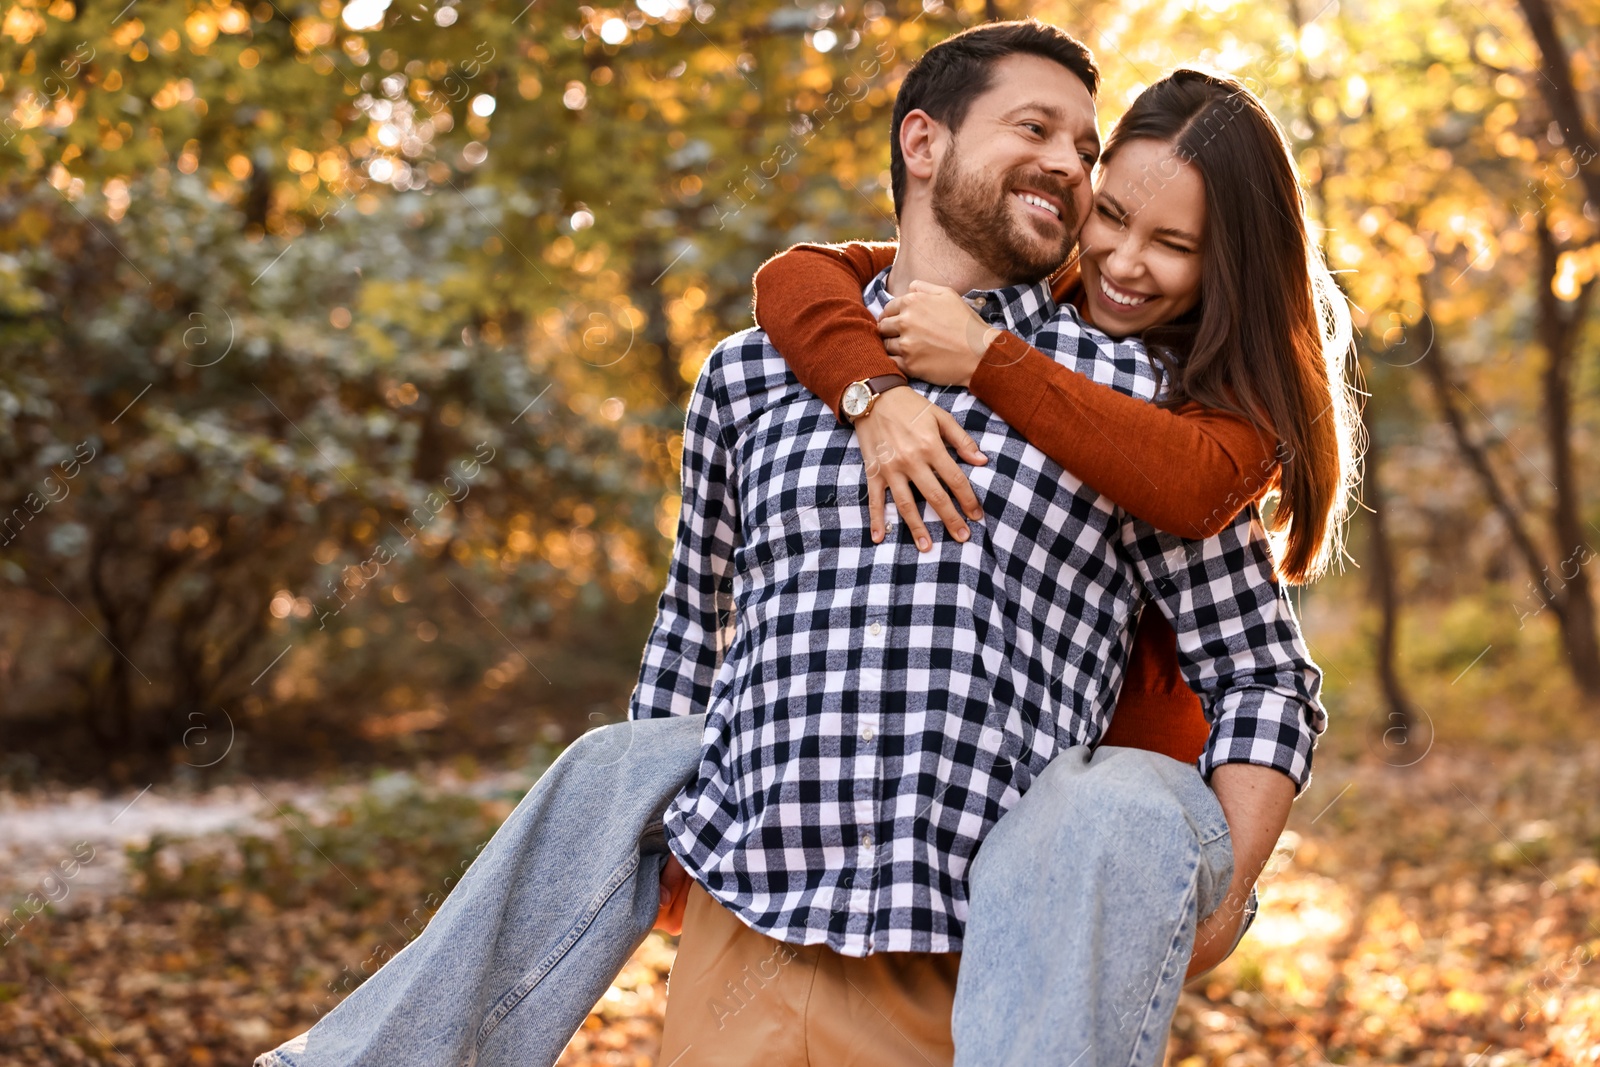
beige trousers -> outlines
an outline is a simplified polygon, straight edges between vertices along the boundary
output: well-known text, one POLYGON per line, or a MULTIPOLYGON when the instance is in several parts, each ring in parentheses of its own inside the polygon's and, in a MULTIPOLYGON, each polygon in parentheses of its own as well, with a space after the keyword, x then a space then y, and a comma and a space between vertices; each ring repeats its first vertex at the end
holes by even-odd
POLYGON ((886 952, 861 958, 843 956, 825 945, 799 946, 779 941, 752 930, 695 883, 690 888, 678 953, 669 979, 662 1048, 656 1067, 744 1067, 948 1067, 952 1062, 951 1013, 960 954, 886 952))

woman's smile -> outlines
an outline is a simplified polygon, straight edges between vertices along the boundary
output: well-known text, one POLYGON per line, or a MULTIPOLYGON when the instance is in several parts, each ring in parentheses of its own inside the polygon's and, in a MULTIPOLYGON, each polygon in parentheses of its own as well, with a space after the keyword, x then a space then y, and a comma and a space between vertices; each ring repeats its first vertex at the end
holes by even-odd
POLYGON ((1206 225, 1205 185, 1196 169, 1181 162, 1170 143, 1149 139, 1131 141, 1103 159, 1096 179, 1094 204, 1081 234, 1082 270, 1088 316, 1096 326, 1116 337, 1130 336, 1174 319, 1199 303, 1203 237, 1206 225))

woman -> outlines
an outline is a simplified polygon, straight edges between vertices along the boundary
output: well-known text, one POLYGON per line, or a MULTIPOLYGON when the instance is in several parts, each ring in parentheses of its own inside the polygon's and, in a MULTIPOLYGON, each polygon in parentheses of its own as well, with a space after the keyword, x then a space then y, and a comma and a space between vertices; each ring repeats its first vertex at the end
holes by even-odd
MULTIPOLYGON (((837 410, 846 383, 894 373, 969 389, 1053 460, 1135 516, 1186 539, 1212 536, 1273 488, 1279 496, 1268 522, 1281 578, 1298 584, 1317 577, 1337 552, 1359 448, 1350 389, 1342 374, 1351 332, 1343 301, 1308 236, 1298 176, 1283 131, 1256 98, 1231 78, 1180 68, 1144 91, 1110 133, 1097 171, 1093 209, 1080 234, 1081 260, 1054 287, 1086 321, 1115 338, 1139 336, 1167 373, 1166 399, 1155 406, 1097 384, 983 320, 953 290, 916 283, 876 321, 860 302, 861 288, 894 260, 894 245, 799 246, 771 260, 757 273, 756 317, 802 383, 837 410), (1179 484, 1159 485, 1158 476, 1182 471, 1179 484)), ((1197 758, 1210 731, 1198 699, 1180 677, 1172 628, 1154 611, 1143 612, 1115 716, 1102 743, 1150 749, 1189 763, 1197 758)), ((868 487, 875 531, 883 529, 884 494, 891 491, 908 533, 923 542, 921 509, 910 493, 914 483, 930 501, 964 494, 945 466, 918 465, 883 442, 908 440, 914 419, 975 463, 984 459, 948 412, 919 399, 879 404, 856 425, 863 456, 890 455, 868 487)), ((1231 950, 1242 900, 1200 930, 1190 974, 1209 969, 1231 950)), ((1260 866, 1242 857, 1236 880, 1252 881, 1260 866)), ((910 390, 889 390, 880 399, 916 397, 910 390)), ((961 521, 948 504, 941 513, 953 528, 961 521)))

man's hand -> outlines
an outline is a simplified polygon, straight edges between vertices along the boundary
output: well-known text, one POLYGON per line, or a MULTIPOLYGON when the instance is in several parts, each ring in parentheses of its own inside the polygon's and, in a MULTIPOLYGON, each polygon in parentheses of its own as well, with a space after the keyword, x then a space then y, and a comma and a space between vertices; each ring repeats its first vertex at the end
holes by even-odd
POLYGON ((674 855, 669 852, 662 871, 660 891, 660 906, 654 928, 675 936, 682 933, 683 920, 691 879, 674 855))
POLYGON ((971 534, 962 513, 976 522, 984 513, 968 481, 948 451, 954 447, 961 459, 976 465, 987 464, 987 458, 952 415, 908 387, 896 387, 881 394, 868 413, 853 422, 866 470, 872 542, 880 543, 885 535, 885 491, 891 492, 902 520, 912 533, 920 551, 930 551, 932 544, 911 489, 914 484, 942 520, 957 541, 966 541, 971 534))
POLYGON ((1211 783, 1227 819, 1235 861, 1232 880, 1223 901, 1198 926, 1193 953, 1185 978, 1190 978, 1214 968, 1229 954, 1242 923, 1248 897, 1284 829, 1295 792, 1294 783, 1284 774, 1271 768, 1245 764, 1225 764, 1214 769, 1211 783))
POLYGON ((908 376, 934 384, 968 386, 989 344, 1003 331, 981 319, 963 297, 950 288, 917 280, 912 282, 907 293, 888 302, 878 323, 887 350, 908 376))

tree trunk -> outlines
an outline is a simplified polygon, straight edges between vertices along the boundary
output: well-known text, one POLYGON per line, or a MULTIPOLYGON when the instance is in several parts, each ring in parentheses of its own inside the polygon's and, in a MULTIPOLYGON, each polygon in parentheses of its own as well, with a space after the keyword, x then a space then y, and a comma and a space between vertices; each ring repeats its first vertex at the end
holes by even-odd
POLYGON ((1571 438, 1572 411, 1571 372, 1577 342, 1593 300, 1596 282, 1585 283, 1570 309, 1564 308, 1552 287, 1557 271, 1559 250, 1542 216, 1536 230, 1539 252, 1538 335, 1548 357, 1542 376, 1547 444, 1553 468, 1555 495, 1551 524, 1558 561, 1550 578, 1564 602, 1561 633, 1572 672, 1586 698, 1600 702, 1600 649, 1588 563, 1596 555, 1585 532, 1571 438))
POLYGON ((1400 729, 1408 739, 1417 721, 1414 708, 1407 696, 1397 670, 1397 642, 1401 608, 1396 565, 1387 526, 1386 505, 1381 481, 1382 443, 1374 425, 1373 402, 1370 398, 1361 411, 1368 440, 1365 456, 1364 494, 1371 511, 1369 516, 1370 530, 1371 590, 1380 612, 1380 622, 1376 651, 1378 673, 1391 727, 1400 729))
POLYGON ((111 550, 110 535, 104 529, 93 533, 87 568, 88 587, 95 606, 105 624, 101 636, 111 647, 106 660, 107 668, 104 686, 97 701, 96 718, 104 724, 103 740, 118 748, 127 749, 137 745, 133 690, 128 661, 121 650, 123 635, 119 626, 120 616, 105 580, 105 564, 111 550))
MULTIPOLYGON (((1589 613, 1574 625, 1571 618, 1576 604, 1570 583, 1565 588, 1555 585, 1520 511, 1515 507, 1489 460, 1486 450, 1468 432, 1464 416, 1454 400, 1448 359, 1431 317, 1425 312, 1422 320, 1432 332, 1430 351, 1419 365, 1425 370, 1444 418, 1460 452, 1477 477, 1492 505, 1505 523, 1513 544, 1534 579, 1530 584, 1541 602, 1541 610, 1546 607, 1555 615, 1574 678, 1586 699, 1595 699, 1596 691, 1590 689, 1584 661, 1587 652, 1576 658, 1570 657, 1573 647, 1593 649, 1594 643, 1592 600, 1587 600, 1575 610, 1589 613)), ((1573 563, 1589 558, 1580 554, 1565 570, 1569 573, 1574 569, 1573 563)), ((1587 583, 1581 588, 1587 596, 1587 583)))
MULTIPOLYGON (((1466 426, 1465 419, 1452 394, 1457 390, 1450 373, 1450 362, 1431 316, 1425 310, 1420 324, 1428 331, 1428 355, 1419 362, 1429 380, 1442 414, 1459 451, 1477 477, 1491 504, 1505 523, 1513 544, 1537 581, 1543 565, 1541 557, 1518 509, 1514 505, 1489 460, 1486 449, 1473 439, 1466 426)), ((1541 589, 1541 598, 1547 607, 1559 612, 1561 604, 1547 591, 1541 589)))
POLYGON ((271 153, 264 149, 257 149, 252 156, 252 169, 247 185, 243 203, 244 227, 246 233, 253 229, 264 235, 272 206, 273 186, 271 169, 273 161, 271 153))
POLYGON ((637 249, 634 259, 635 267, 630 282, 630 300, 645 316, 645 324, 632 342, 637 347, 652 347, 656 350, 655 385, 663 397, 675 406, 680 406, 686 387, 679 369, 678 353, 671 339, 664 296, 660 284, 662 274, 668 269, 658 248, 652 247, 637 249))
POLYGON ((1562 128, 1565 140, 1571 151, 1589 203, 1600 209, 1600 159, 1595 149, 1596 140, 1583 113, 1570 57, 1560 37, 1548 0, 1518 0, 1529 29, 1542 54, 1538 77, 1530 79, 1540 91, 1557 122, 1562 128))

